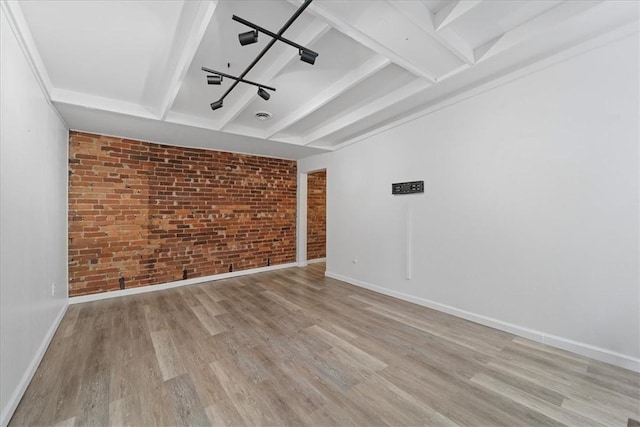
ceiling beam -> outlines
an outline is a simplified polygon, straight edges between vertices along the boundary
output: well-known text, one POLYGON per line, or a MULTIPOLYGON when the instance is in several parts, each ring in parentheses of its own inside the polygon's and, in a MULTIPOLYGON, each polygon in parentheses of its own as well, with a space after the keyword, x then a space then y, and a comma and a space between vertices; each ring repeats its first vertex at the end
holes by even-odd
MULTIPOLYGON (((325 3, 314 3, 309 6, 308 11, 328 23, 334 28, 368 48, 385 56, 398 65, 406 69, 417 76, 421 77, 430 83, 435 83, 436 79, 431 73, 424 69, 415 65, 412 60, 400 54, 394 49, 392 49, 379 42, 376 38, 342 16, 329 10, 327 6, 331 5, 330 1, 325 3)), ((288 0, 294 4, 299 4, 300 0, 288 0)), ((335 4, 345 4, 340 1, 335 4)))
POLYGON ((309 145, 325 137, 359 121, 367 117, 402 101, 432 85, 422 79, 416 79, 410 83, 396 90, 392 91, 387 94, 377 98, 363 106, 349 113, 342 115, 336 120, 331 120, 326 124, 300 140, 302 145, 309 145))
POLYGON ((158 119, 157 115, 140 104, 93 95, 87 93, 57 88, 53 88, 51 92, 51 102, 58 104, 66 104, 73 105, 90 110, 98 110, 150 119, 158 119))
POLYGON ((638 20, 627 23, 612 30, 567 49, 529 64, 521 68, 504 70, 489 80, 468 86, 462 89, 429 101, 418 108, 395 118, 383 125, 344 140, 336 145, 329 147, 313 144, 314 147, 338 150, 357 142, 367 139, 396 127, 436 112, 472 98, 509 83, 567 60, 624 38, 638 33, 638 20))
POLYGON ((434 17, 423 2, 417 1, 409 1, 387 0, 388 3, 399 11, 427 34, 436 40, 466 64, 471 65, 475 63, 474 52, 470 45, 454 32, 446 28, 441 31, 437 31, 435 27, 434 17))
POLYGON ((328 103, 359 83, 365 80, 386 66, 391 63, 389 59, 380 55, 376 55, 359 66, 359 67, 345 75, 340 79, 317 95, 276 122, 266 131, 265 138, 269 139, 278 133, 307 116, 328 103))
MULTIPOLYGON (((273 79, 284 70, 287 65, 292 61, 299 58, 298 51, 287 46, 277 57, 270 62, 266 60, 261 61, 253 70, 254 80, 267 83, 273 79)), ((236 93, 234 97, 235 101, 229 104, 225 103, 224 114, 220 120, 220 126, 219 130, 223 130, 252 103, 256 95, 256 91, 254 87, 247 87, 244 86, 236 88, 236 93)), ((326 32, 330 30, 330 26, 318 20, 314 20, 311 24, 306 27, 303 33, 295 36, 298 43, 305 46, 311 45, 323 36, 326 32)))
POLYGON ((167 80, 163 85, 166 89, 158 107, 160 120, 164 120, 166 117, 175 100, 189 68, 195 56, 199 46, 210 23, 216 9, 218 2, 217 0, 208 0, 197 2, 186 2, 182 13, 188 8, 195 8, 193 19, 189 19, 187 23, 181 20, 180 27, 175 32, 185 32, 186 36, 183 42, 176 42, 178 38, 174 38, 170 59, 168 62, 169 71, 167 74, 167 80))
POLYGON ((472 66, 475 62, 474 52, 471 46, 456 33, 447 28, 446 28, 433 35, 440 43, 448 49, 466 64, 472 66))
POLYGON ((188 70, 214 14, 218 3, 218 0, 203 0, 201 1, 184 1, 171 39, 171 44, 164 57, 159 60, 157 65, 149 68, 140 103, 155 114, 159 120, 164 120, 175 101, 188 70))
POLYGON ((524 23, 507 32, 474 50, 474 54, 476 61, 485 60, 499 53, 511 48, 537 36, 539 34, 545 32, 563 22, 573 18, 596 6, 604 2, 601 0, 571 0, 560 4, 524 23))
POLYGON ((456 0, 449 3, 439 11, 435 13, 433 20, 435 28, 438 32, 483 2, 481 0, 456 0))

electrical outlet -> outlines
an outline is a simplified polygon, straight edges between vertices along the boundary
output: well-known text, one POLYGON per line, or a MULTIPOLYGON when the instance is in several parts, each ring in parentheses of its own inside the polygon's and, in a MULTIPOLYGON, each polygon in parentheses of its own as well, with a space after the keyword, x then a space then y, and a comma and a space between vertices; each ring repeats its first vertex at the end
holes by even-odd
POLYGON ((54 297, 56 293, 56 285, 54 281, 51 285, 51 296, 54 297))

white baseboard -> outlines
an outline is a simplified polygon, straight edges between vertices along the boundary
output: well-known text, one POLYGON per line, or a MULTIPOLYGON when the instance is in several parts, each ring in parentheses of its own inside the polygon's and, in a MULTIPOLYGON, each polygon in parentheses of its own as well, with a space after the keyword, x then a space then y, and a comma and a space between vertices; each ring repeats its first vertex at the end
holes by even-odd
POLYGON ((0 425, 3 427, 7 426, 36 371, 68 307, 66 303, 60 310, 54 321, 45 336, 36 353, 32 359, 27 369, 24 373, 19 383, 0 416, 0 425))
POLYGON ((307 264, 311 264, 318 263, 326 262, 326 257, 324 258, 319 258, 308 260, 307 259, 307 264))
POLYGON ((497 329, 541 343, 614 365, 640 373, 640 359, 588 344, 557 336, 546 333, 467 311, 433 301, 389 289, 328 271, 326 271, 325 276, 396 298, 430 308, 483 325, 497 329))
POLYGON ((286 263, 277 265, 237 271, 183 280, 161 284, 144 286, 126 289, 73 297, 69 298, 69 304, 75 304, 125 296, 157 291, 207 282, 264 272, 299 266, 295 263, 286 263))

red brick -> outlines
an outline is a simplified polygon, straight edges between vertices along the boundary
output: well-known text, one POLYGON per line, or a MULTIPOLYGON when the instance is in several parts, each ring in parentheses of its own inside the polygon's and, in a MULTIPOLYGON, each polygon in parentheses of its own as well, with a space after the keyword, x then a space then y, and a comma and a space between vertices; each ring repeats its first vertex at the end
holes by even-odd
POLYGON ((326 170, 308 174, 307 207, 307 259, 326 258, 326 170))
POLYGON ((233 263, 235 271, 265 266, 269 257, 273 265, 295 261, 296 163, 292 161, 204 150, 180 148, 71 131, 70 136, 69 222, 70 226, 69 261, 70 295, 83 295, 119 289, 118 278, 125 277, 127 288, 157 284, 181 279, 183 269, 187 269, 189 278, 205 276, 227 272, 229 263, 233 263))

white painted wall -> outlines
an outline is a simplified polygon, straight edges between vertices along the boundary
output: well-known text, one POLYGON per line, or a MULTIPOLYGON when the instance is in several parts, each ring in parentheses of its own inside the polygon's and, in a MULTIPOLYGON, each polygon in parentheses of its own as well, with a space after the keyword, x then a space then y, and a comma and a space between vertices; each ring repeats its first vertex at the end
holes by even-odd
POLYGON ((6 425, 37 366, 67 306, 67 147, 68 133, 66 127, 46 100, 3 12, 0 21, 1 58, 0 163, 0 405, 1 414, 0 424, 6 425), (52 296, 52 285, 55 281, 56 295, 52 296))
POLYGON ((632 369, 640 370, 639 200, 639 94, 638 39, 637 34, 595 49, 592 49, 482 93, 329 154, 299 161, 299 172, 328 167, 328 244, 327 275, 339 278, 632 369), (426 192, 421 195, 391 196, 391 183, 424 179, 426 192), (411 280, 406 280, 406 210, 411 210, 411 280))

